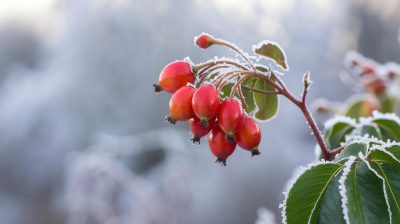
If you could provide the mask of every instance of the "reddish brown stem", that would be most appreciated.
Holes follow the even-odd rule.
[[[256,69],[252,62],[251,61],[245,54],[245,53],[233,44],[224,40],[220,39],[215,39],[214,42],[214,44],[218,44],[229,48],[240,55],[243,59],[243,60],[247,62],[250,67],[251,67],[253,71],[256,71]]]
[[[295,97],[290,91],[282,87],[278,84],[273,81],[268,77],[261,73],[248,71],[237,71],[243,75],[252,76],[260,78],[267,82],[276,89],[278,93],[283,95],[289,100],[297,106],[302,112],[306,120],[309,125],[318,144],[319,145],[325,160],[329,160],[331,156],[329,151],[324,140],[320,131],[307,106],[305,100],[306,95],[308,91],[308,89],[306,85],[303,94],[303,98],[300,100]],[[235,90],[239,86],[244,79],[240,79],[235,85],[232,89],[231,97]]]

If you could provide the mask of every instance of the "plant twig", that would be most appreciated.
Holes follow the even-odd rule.
[[[285,96],[289,100],[295,104],[302,112],[318,144],[319,145],[325,160],[330,160],[330,153],[322,136],[322,134],[318,127],[309,110],[305,102],[305,100],[308,90],[308,83],[305,89],[301,100],[297,99],[289,90],[283,88],[268,77],[263,74],[258,72],[246,71],[238,71],[243,75],[252,76],[260,78],[267,82],[276,89],[276,91]],[[243,79],[240,79],[232,88],[231,96],[239,85],[241,85]],[[306,82],[310,83],[309,80]]]
[[[220,39],[215,39],[214,42],[214,44],[218,44],[229,48],[240,55],[248,64],[252,69],[254,71],[256,71],[256,69],[254,65],[251,61],[245,54],[245,53],[233,44],[224,40]]]

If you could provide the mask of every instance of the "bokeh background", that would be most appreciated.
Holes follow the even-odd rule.
[[[281,222],[279,206],[287,183],[296,168],[314,161],[314,141],[301,115],[293,105],[282,99],[278,118],[261,125],[263,136],[260,157],[251,158],[247,152],[239,150],[229,159],[227,168],[216,165],[205,141],[200,147],[190,144],[187,123],[171,127],[164,122],[164,117],[168,112],[168,93],[154,94],[151,86],[157,79],[160,70],[169,62],[189,56],[195,62],[203,62],[215,56],[235,57],[231,52],[218,46],[205,51],[193,46],[193,37],[204,31],[233,42],[250,52],[252,45],[266,39],[278,42],[286,51],[290,68],[284,79],[294,92],[301,92],[301,74],[310,70],[314,82],[310,94],[310,100],[321,97],[342,101],[353,92],[338,79],[345,51],[356,50],[380,62],[400,61],[399,29],[400,23],[400,2],[396,0],[375,1],[371,0],[340,1],[336,0],[285,0],[208,0],[15,0],[0,0],[0,223],[9,224],[93,224],[97,223],[112,224],[173,224],[178,223],[203,224],[246,223],[269,224]],[[316,117],[320,125],[327,117]]]

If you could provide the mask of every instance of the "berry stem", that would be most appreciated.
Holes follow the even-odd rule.
[[[239,54],[243,59],[243,60],[247,62],[250,67],[251,67],[253,71],[256,71],[256,69],[255,67],[249,58],[249,57],[246,56],[245,53],[233,44],[229,42],[222,39],[214,39],[213,43],[216,44],[227,47],[228,48]]]
[[[198,76],[200,76],[200,78],[196,86],[198,87],[202,84],[203,84],[206,79],[208,75],[212,74],[212,72],[222,68],[226,68],[229,66],[225,65],[222,65],[218,66],[214,66],[213,68],[209,68],[208,71],[204,72]]]
[[[199,74],[199,75],[205,72],[206,70],[211,68],[216,65],[221,64],[228,65],[232,65],[238,68],[245,70],[247,70],[247,68],[241,64],[236,62],[232,60],[228,60],[218,59],[219,60],[214,60],[200,64],[194,65],[193,64],[192,69],[195,74]]]
[[[301,100],[297,99],[288,89],[284,88],[278,83],[277,83],[272,80],[267,76],[263,74],[258,72],[246,71],[237,71],[242,75],[247,75],[237,82],[232,88],[231,97],[235,95],[234,94],[239,85],[248,77],[251,76],[260,78],[264,80],[274,87],[279,94],[283,95],[290,101],[296,105],[302,112],[309,126],[312,131],[315,138],[320,148],[325,160],[331,160],[331,154],[327,147],[325,142],[319,129],[308,108],[306,104],[306,98],[308,91],[309,83],[305,84]],[[271,73],[276,76],[273,72]]]
[[[251,91],[265,94],[281,94],[281,93],[277,91],[273,91],[263,90],[256,89],[252,87],[245,85],[242,84],[241,87],[245,89],[247,89]]]

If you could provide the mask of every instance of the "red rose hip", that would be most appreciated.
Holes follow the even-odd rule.
[[[177,120],[178,121],[184,121],[188,120],[193,117],[194,117],[194,114],[192,108],[192,103],[191,105],[193,95],[195,91],[193,87],[188,86],[184,86],[175,92],[172,96],[169,103],[169,109],[170,115],[166,117],[166,120],[172,124],[175,124]]]
[[[218,123],[220,127],[226,134],[227,139],[230,141],[234,141],[234,134],[238,132],[241,128],[243,124],[244,120],[244,114],[243,109],[241,104],[237,99],[233,98],[229,98],[225,100],[224,100],[220,106],[219,112],[218,115]]]
[[[215,125],[209,136],[209,146],[211,151],[217,158],[216,162],[221,163],[222,163],[222,165],[226,166],[226,161],[229,156],[233,153],[236,147],[236,143],[235,141],[231,142],[227,140],[225,134],[218,125]]]
[[[200,139],[206,135],[213,129],[215,122],[215,118],[208,121],[208,126],[206,127],[201,124],[201,120],[196,117],[194,117],[189,120],[189,126],[191,130],[192,134],[192,136],[191,140],[192,140],[194,144],[200,144]]]
[[[261,139],[261,132],[259,127],[255,120],[249,117],[244,117],[244,122],[242,127],[238,133],[236,133],[235,137],[238,145],[243,149],[250,151],[252,154],[252,156],[261,154],[259,153],[258,147],[260,143]]]
[[[208,125],[208,121],[214,119],[217,115],[219,110],[220,104],[220,99],[219,94],[217,89],[214,85],[208,84],[204,85],[203,85],[196,90],[193,96],[192,103],[192,105],[193,111],[197,118],[201,119],[201,124],[205,127],[209,126]]]
[[[185,61],[175,61],[165,66],[162,70],[160,74],[158,84],[154,84],[155,92],[165,91],[170,93],[174,93],[176,91],[180,88],[187,85],[188,82],[194,84],[195,78],[191,69],[191,65]]]

